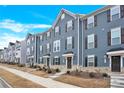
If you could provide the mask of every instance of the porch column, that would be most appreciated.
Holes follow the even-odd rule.
[[[111,56],[109,54],[109,66],[111,69]]]

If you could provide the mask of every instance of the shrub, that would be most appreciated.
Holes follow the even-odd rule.
[[[37,65],[34,65],[33,68],[37,68]]]
[[[102,76],[104,77],[108,77],[108,74],[107,73],[103,73]]]
[[[91,78],[95,77],[95,73],[91,72],[90,71],[89,75]]]
[[[68,74],[70,74],[70,71],[65,72]]]
[[[47,73],[52,73],[51,69],[49,69],[48,68]]]
[[[58,68],[54,71],[58,72],[61,72],[59,68]]]
[[[18,64],[18,67],[24,67],[26,65],[22,64]]]

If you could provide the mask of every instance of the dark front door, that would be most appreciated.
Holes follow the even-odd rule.
[[[111,66],[112,73],[113,72],[120,72],[121,65],[120,67],[121,63],[120,65],[121,62],[120,61],[120,56],[113,56],[111,57],[112,59],[111,63],[112,61]]]
[[[67,57],[67,69],[71,69],[72,67],[72,57]]]
[[[49,68],[49,58],[47,58],[47,65]]]

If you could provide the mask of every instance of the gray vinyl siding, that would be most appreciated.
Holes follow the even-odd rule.
[[[89,49],[85,49],[85,41],[83,44],[84,46],[83,51],[84,49],[84,54],[83,58],[84,56],[83,64],[85,64],[85,57],[88,55],[92,55],[93,53],[96,57],[97,55],[97,61],[98,59],[97,64],[98,62],[97,66],[100,67],[104,67],[109,66],[109,60],[107,60],[106,64],[105,62],[104,64],[104,56],[107,52],[107,51],[111,49],[116,48],[124,47],[124,44],[123,44],[108,46],[107,33],[108,32],[113,28],[120,27],[124,27],[124,18],[122,19],[121,17],[120,19],[109,22],[107,22],[107,11],[103,12],[99,14],[97,14],[97,26],[91,29],[85,30],[84,28],[83,31],[84,34],[83,37],[84,40],[86,36],[92,34],[96,34],[97,36],[97,48]]]
[[[60,65],[65,65],[66,63],[63,56],[62,56],[64,53],[72,51],[74,54],[74,59],[73,61],[74,65],[77,65],[77,54],[78,56],[77,51],[78,40],[77,42],[78,39],[77,38],[78,33],[77,32],[78,27],[77,29],[78,20],[69,15],[65,13],[65,17],[64,20],[59,19],[59,20],[56,25],[55,27],[58,26],[60,27],[60,34],[59,34],[55,36],[54,34],[54,30],[52,27],[51,36],[50,38],[46,40],[47,39],[43,38],[43,41],[40,41],[40,38],[38,42],[39,42],[38,49],[40,52],[40,45],[44,46],[43,47],[43,53],[39,54],[41,53],[38,52],[39,57],[38,58],[42,57],[46,54],[48,54],[44,52],[46,47],[46,45],[48,42],[51,46],[51,53],[50,51],[51,57],[50,55],[51,60],[49,61],[51,61],[51,65],[53,65],[53,59],[55,56],[59,56],[60,58]],[[65,49],[65,40],[70,36],[72,36],[74,39],[74,48],[69,50]],[[66,27],[67,21],[70,21],[68,20],[73,20],[74,22],[74,30],[66,32]],[[60,52],[53,52],[53,42],[57,40],[60,40]],[[44,38],[45,34],[48,32],[45,32],[41,33]],[[40,37],[40,34],[37,35]]]

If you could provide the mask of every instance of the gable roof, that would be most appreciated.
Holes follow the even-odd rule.
[[[116,5],[108,5],[106,6],[105,6],[90,13],[82,17],[84,19],[91,16],[96,15],[102,12],[106,11],[112,7]]]
[[[60,18],[63,13],[65,13],[71,16],[76,19],[76,14],[73,13],[67,10],[62,8],[57,17],[52,26],[53,29]]]

